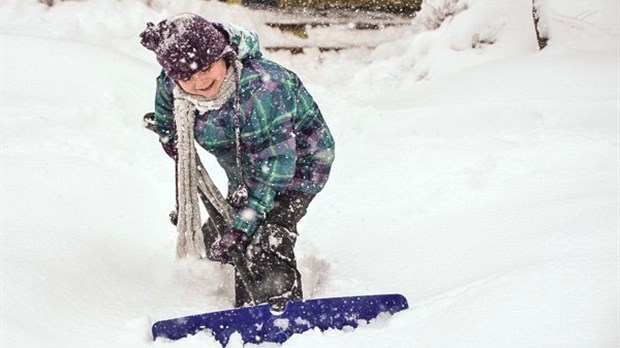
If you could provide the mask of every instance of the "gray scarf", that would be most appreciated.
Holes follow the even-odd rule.
[[[229,67],[219,92],[214,98],[209,99],[201,96],[189,94],[177,85],[174,90],[174,115],[176,123],[178,139],[177,148],[178,153],[177,168],[177,191],[178,213],[177,230],[178,234],[176,251],[177,257],[193,256],[203,259],[206,255],[206,248],[201,227],[202,223],[200,213],[198,192],[197,153],[194,144],[194,127],[195,121],[194,117],[196,109],[202,113],[212,110],[220,109],[235,92],[242,65],[239,61],[235,59],[235,66]]]

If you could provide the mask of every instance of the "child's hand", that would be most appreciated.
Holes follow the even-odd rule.
[[[163,143],[161,144],[164,150],[169,157],[176,161],[178,157],[178,154],[176,146],[171,142],[167,142],[169,143]]]
[[[230,263],[231,257],[230,252],[237,252],[244,254],[251,240],[244,232],[235,229],[231,229],[222,236],[211,248],[210,252],[213,259],[225,264],[226,263]]]

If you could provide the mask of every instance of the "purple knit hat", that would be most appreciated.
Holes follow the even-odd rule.
[[[183,13],[161,21],[156,25],[151,22],[147,23],[147,27],[140,35],[142,45],[155,53],[158,61],[168,76],[176,80],[185,80],[189,78],[195,73],[203,69],[224,55],[227,44],[227,40],[223,33],[215,28],[213,24],[201,16],[191,13]]]

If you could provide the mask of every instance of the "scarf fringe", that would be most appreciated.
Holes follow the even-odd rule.
[[[206,257],[206,248],[201,226],[202,224],[197,190],[198,186],[198,175],[197,171],[196,150],[194,143],[194,107],[190,102],[182,98],[176,98],[178,86],[175,90],[175,118],[177,123],[178,147],[178,172],[177,185],[178,199],[177,246],[176,250],[177,258],[190,257],[202,258]]]

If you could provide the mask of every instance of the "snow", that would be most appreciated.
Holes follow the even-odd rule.
[[[266,52],[267,56],[297,72],[321,107],[338,143],[332,178],[313,203],[300,228],[297,250],[307,298],[398,292],[408,297],[411,309],[351,331],[314,331],[294,336],[282,347],[616,347],[619,343],[619,108],[618,1],[548,0],[545,7],[551,38],[547,49],[538,52],[531,20],[530,1],[460,0],[465,9],[430,31],[421,24],[421,17],[408,26],[385,29],[382,41],[375,33],[334,31],[334,42],[361,42],[365,34],[375,47],[320,53],[309,48],[304,55]],[[154,22],[180,12],[191,11],[258,31],[264,46],[289,42],[290,37],[262,24],[263,14],[215,1],[182,0],[126,1],[66,1],[49,8],[34,1],[6,0],[0,5],[2,178],[1,219],[1,347],[219,347],[206,332],[175,342],[150,340],[150,325],[157,320],[230,308],[233,302],[232,270],[214,263],[175,259],[176,232],[167,219],[174,202],[173,167],[152,133],[142,128],[141,115],[152,109],[157,64],[151,53],[139,45],[138,35],[148,21]],[[225,176],[211,156],[201,151],[203,161],[219,187],[225,188]],[[309,32],[308,45],[324,39],[324,29]],[[242,347],[241,338],[235,334],[227,347]]]

